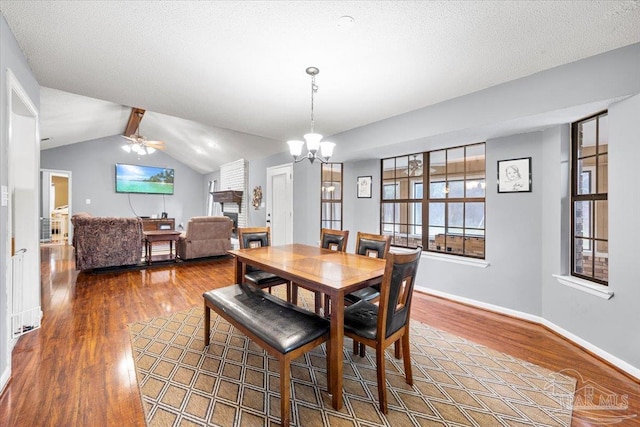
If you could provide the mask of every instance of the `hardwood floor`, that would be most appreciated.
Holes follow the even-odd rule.
[[[130,323],[201,305],[203,291],[231,283],[233,279],[233,265],[230,259],[225,259],[118,273],[78,273],[74,268],[73,252],[71,246],[48,246],[42,248],[41,268],[43,321],[42,328],[21,337],[13,352],[12,379],[0,397],[0,426],[145,426],[144,417],[137,385],[127,327]],[[412,315],[414,319],[555,371],[572,369],[581,375],[585,385],[595,385],[594,403],[602,392],[618,398],[618,403],[628,402],[628,409],[601,411],[574,411],[572,426],[603,425],[603,417],[640,414],[640,384],[624,374],[540,326],[423,294],[415,294]],[[639,426],[640,421],[638,417],[622,420],[617,426]],[[578,392],[583,384],[580,380]]]

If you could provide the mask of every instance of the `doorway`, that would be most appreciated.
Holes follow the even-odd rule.
[[[8,304],[0,304],[0,338],[2,342],[0,356],[0,389],[8,382],[11,372],[11,352],[20,335],[40,327],[41,312],[40,305],[40,257],[38,231],[39,179],[40,149],[38,121],[38,113],[33,103],[12,72],[6,69],[8,106],[7,112],[8,136],[7,152],[8,166],[8,186],[3,191],[3,204],[6,196],[7,210],[7,233],[2,242],[9,258],[1,292],[7,296]]]
[[[293,164],[286,164],[267,169],[267,226],[271,226],[271,245],[277,245],[289,244],[293,243]]]
[[[40,242],[47,244],[68,244],[71,240],[71,229],[70,225],[71,209],[72,204],[71,199],[71,171],[52,170],[42,169],[40,172],[40,188],[41,192],[40,213]]]

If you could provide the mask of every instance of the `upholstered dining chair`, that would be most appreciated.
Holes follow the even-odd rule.
[[[245,265],[244,278],[246,282],[262,289],[267,288],[270,294],[273,286],[284,284],[286,285],[286,295],[287,301],[292,302],[292,285],[289,281],[272,273],[266,272],[250,265]],[[270,227],[254,227],[252,228],[238,228],[238,238],[240,249],[252,248],[270,246]]]
[[[322,228],[321,231],[320,245],[322,248],[341,252],[345,252],[346,250],[348,240],[349,232],[348,230],[341,230]],[[321,314],[323,297],[322,293],[319,292],[315,292],[315,305],[314,309],[316,314]],[[297,305],[298,295],[298,288],[294,283],[292,286],[292,302]],[[329,298],[325,296],[324,308],[328,307]]]
[[[321,230],[321,247],[327,249],[343,252],[347,251],[346,250],[349,233],[349,230],[339,230],[323,228]]]
[[[387,235],[381,235],[358,232],[356,242],[356,254],[366,256],[377,258],[385,258],[389,251],[390,245],[390,240],[391,236]],[[345,296],[346,302],[352,304],[362,300],[369,301],[373,301],[379,298],[380,292],[380,284],[375,284],[371,286],[354,292]]]
[[[391,236],[387,235],[382,235],[358,232],[356,240],[356,245],[355,254],[377,258],[385,258],[389,252]],[[349,294],[345,295],[345,302],[348,306],[362,300],[372,302],[378,301],[380,294],[380,284],[375,284]],[[353,342],[353,353],[364,357],[366,352],[366,347],[355,340]],[[400,347],[396,345],[396,357],[400,358]]]
[[[380,299],[377,305],[367,301],[363,300],[345,308],[344,317],[344,331],[345,335],[365,345],[375,348],[376,356],[377,382],[380,408],[383,413],[388,414],[385,371],[385,349],[400,339],[401,343],[406,384],[412,385],[412,375],[409,334],[409,324],[413,291],[419,262],[423,247],[419,247],[408,253],[389,253],[386,258],[386,265],[380,289]]]
[[[322,228],[321,231],[321,248],[342,252],[346,252],[349,233],[349,230],[341,230]],[[323,296],[318,292],[315,293],[315,310],[316,314],[319,314],[322,307]],[[325,315],[328,315],[329,299],[326,295],[324,298],[324,307]]]

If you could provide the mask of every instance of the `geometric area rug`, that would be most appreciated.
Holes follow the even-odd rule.
[[[291,424],[298,426],[570,426],[576,380],[412,320],[411,327],[411,354],[414,384],[410,386],[405,383],[402,362],[393,358],[393,345],[387,353],[387,391],[389,412],[386,416],[379,411],[377,395],[375,353],[369,348],[364,358],[351,354],[352,342],[345,338],[344,355],[343,407],[339,412],[333,409],[326,387],[325,345],[320,346],[291,362]],[[277,361],[212,311],[211,344],[205,348],[203,338],[203,311],[200,306],[189,310],[130,324],[129,329],[141,398],[148,426],[273,426],[280,424],[280,393]]]

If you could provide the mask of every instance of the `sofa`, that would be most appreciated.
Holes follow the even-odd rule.
[[[75,251],[76,270],[85,270],[98,268],[134,265],[141,262],[143,243],[143,230],[141,218],[109,217],[96,217],[85,215],[74,215],[71,220],[73,227],[73,244]]]
[[[179,258],[184,260],[205,257],[224,255],[231,247],[231,236],[233,223],[231,219],[225,216],[197,216],[190,219],[187,223],[185,231],[181,235],[177,243],[177,254]]]

